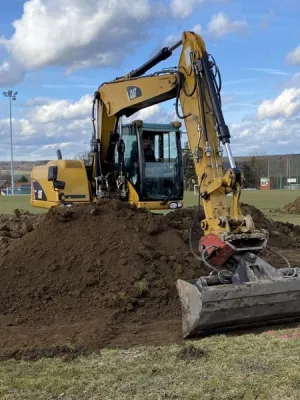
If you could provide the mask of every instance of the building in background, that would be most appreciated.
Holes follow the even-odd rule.
[[[0,180],[0,195],[5,195],[9,187],[10,189],[11,187],[11,183],[7,180]]]
[[[270,190],[271,188],[271,183],[270,178],[266,177],[261,177],[260,180],[260,190]]]
[[[31,192],[31,183],[29,182],[19,182],[15,184],[15,189],[18,193],[19,194],[30,194]]]

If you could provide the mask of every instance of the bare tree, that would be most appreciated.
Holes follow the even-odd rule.
[[[85,164],[89,163],[90,159],[90,152],[88,151],[84,151],[82,152],[81,152],[74,156],[75,159],[83,160],[85,163]]]
[[[1,174],[0,172],[0,177],[2,180],[6,180],[10,182],[11,182],[11,175],[10,171],[6,170],[3,170]]]
[[[268,172],[266,154],[259,152],[253,152],[250,156],[248,160],[244,162],[243,171],[245,178],[245,182],[248,187],[252,187],[259,188],[260,186],[260,178],[266,176],[267,176]]]

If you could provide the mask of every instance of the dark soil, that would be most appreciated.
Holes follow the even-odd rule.
[[[280,249],[291,249],[296,247],[300,247],[300,226],[291,224],[293,223],[276,221],[271,219],[266,218],[264,214],[253,206],[245,204],[241,204],[242,208],[244,214],[250,214],[254,220],[256,229],[266,229],[269,233],[269,240],[268,242],[270,246],[277,247]]]
[[[12,359],[19,360],[30,361],[34,361],[38,360],[42,358],[55,358],[60,357],[64,361],[71,361],[77,358],[79,356],[91,354],[91,350],[87,348],[74,348],[67,346],[54,346],[50,348],[29,348],[24,350],[18,349],[12,351],[8,351],[4,353],[0,356],[0,360]]]
[[[199,348],[197,348],[192,345],[188,345],[188,346],[181,347],[177,354],[177,358],[183,360],[199,359],[200,358],[206,357],[208,356],[208,352],[206,350]]]
[[[288,204],[284,206],[284,211],[285,211],[291,214],[300,214],[300,197],[297,197],[293,202],[289,203]]]
[[[177,279],[192,279],[210,273],[199,261],[194,258],[189,247],[188,230],[197,208],[189,208],[172,212],[165,216],[131,208],[126,204],[113,200],[102,200],[98,205],[76,206],[71,209],[53,209],[43,216],[26,215],[4,216],[0,217],[0,339],[0,358],[37,357],[68,353],[68,347],[87,351],[98,350],[104,347],[128,347],[138,344],[152,344],[181,343],[181,308],[175,285]],[[270,221],[254,207],[243,205],[244,212],[251,212],[258,228],[268,229],[270,233],[270,244],[274,250],[284,249],[285,255],[291,256],[293,264],[300,265],[300,261],[297,257],[300,244],[300,228],[292,225]],[[266,252],[264,257],[279,266],[286,263],[273,254]],[[193,241],[196,250],[201,233],[200,228],[194,232]],[[199,212],[198,221],[203,217],[203,212]]]

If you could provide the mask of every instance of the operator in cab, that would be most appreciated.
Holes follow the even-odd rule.
[[[154,151],[152,145],[152,144],[149,138],[144,138],[143,142],[144,146],[144,154],[145,162],[154,162],[156,161]]]

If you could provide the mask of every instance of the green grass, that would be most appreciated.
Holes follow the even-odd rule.
[[[100,354],[81,357],[68,362],[60,359],[42,359],[38,361],[7,361],[0,363],[0,399],[5,400],[42,400],[46,399],[77,400],[158,400],[162,399],[209,400],[293,400],[300,399],[300,375],[299,371],[300,329],[295,328],[278,331],[270,331],[258,334],[247,334],[238,336],[220,335],[191,342],[195,347],[205,350],[207,354],[203,356],[181,358],[179,346],[175,345],[157,348],[138,347],[127,350],[103,350]]]
[[[293,215],[280,212],[278,210],[288,203],[293,201],[300,195],[300,191],[296,190],[272,190],[270,191],[243,191],[241,201],[246,203],[251,204],[260,209],[268,216],[275,219],[283,221],[288,221],[296,224],[300,224],[300,215]],[[30,196],[25,195],[23,196],[0,196],[0,213],[12,213],[15,208],[27,210],[33,213],[42,213],[46,210],[30,206]],[[192,192],[186,192],[184,199],[185,206],[197,205],[198,197]],[[232,197],[228,196],[228,203],[229,205]]]
[[[246,203],[251,204],[258,208],[262,210],[266,210],[282,208],[286,204],[293,201],[300,196],[300,190],[273,190],[267,191],[253,190],[243,190],[241,197],[241,201]],[[189,205],[196,205],[199,197],[192,192],[186,192],[184,200]],[[231,197],[227,196],[227,197],[230,202]]]
[[[269,217],[278,220],[283,221],[287,221],[296,224],[300,224],[300,215],[291,215],[277,210],[282,209],[286,204],[293,201],[300,196],[300,190],[281,190],[259,191],[261,190],[254,191],[246,190],[242,192],[241,201],[245,203],[250,204],[261,210]],[[184,199],[185,206],[192,205],[196,205],[198,201],[198,196],[191,192],[186,192]],[[232,198],[229,196],[227,196],[228,204],[229,205]]]
[[[29,180],[31,173],[31,171],[25,170],[16,170],[14,171],[14,175],[17,179],[18,178],[22,176],[26,176]]]
[[[0,213],[3,214],[11,214],[15,208],[22,210],[26,210],[32,213],[41,213],[45,212],[45,210],[40,208],[32,207],[30,203],[30,196],[28,195],[6,196],[2,195],[0,197]]]
[[[31,171],[29,170],[19,170],[15,169],[14,172],[14,177],[16,182],[20,177],[25,176],[30,180]],[[10,169],[5,170],[1,169],[3,170],[0,169],[0,177],[3,173],[8,174],[6,173],[10,174]]]

